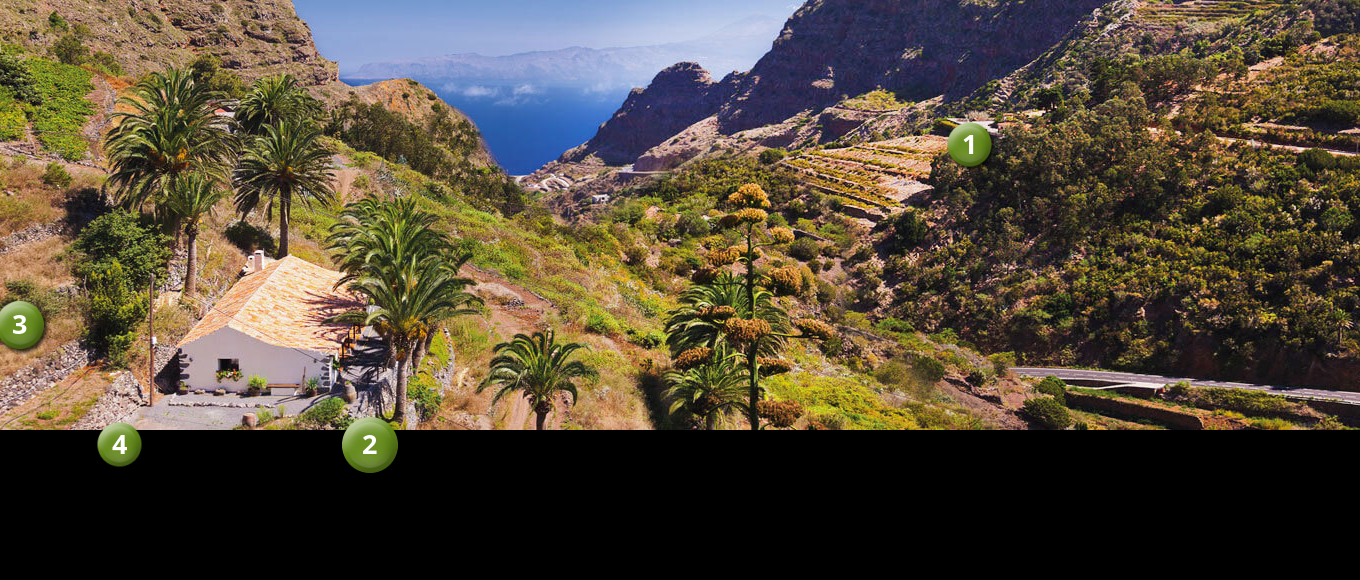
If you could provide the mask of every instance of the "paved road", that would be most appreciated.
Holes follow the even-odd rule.
[[[1160,385],[1173,384],[1184,381],[1189,382],[1193,387],[1212,388],[1224,388],[1262,391],[1287,397],[1345,401],[1349,403],[1360,404],[1360,392],[1351,392],[1317,389],[1256,385],[1240,383],[1211,381],[1130,373],[1081,370],[1033,368],[1018,367],[1011,369],[1017,374],[1037,378],[1052,376],[1065,380],[1092,380],[1116,382],[1122,384],[1141,384]]]

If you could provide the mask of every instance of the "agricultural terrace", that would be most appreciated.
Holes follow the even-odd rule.
[[[798,156],[785,160],[783,164],[801,173],[803,182],[834,197],[841,198],[849,204],[889,210],[900,208],[903,201],[926,189],[922,182],[930,175],[932,161],[947,150],[947,139],[936,136],[918,136],[864,144],[838,149],[810,150]]]
[[[1282,7],[1287,3],[1268,0],[1197,0],[1188,2],[1146,2],[1138,9],[1138,16],[1144,21],[1160,25],[1171,26],[1190,21],[1217,21],[1247,17],[1259,12],[1275,10]]]

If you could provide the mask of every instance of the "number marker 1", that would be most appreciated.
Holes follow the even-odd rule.
[[[985,163],[990,156],[992,149],[992,139],[986,128],[976,123],[964,123],[955,128],[950,135],[948,142],[948,151],[955,162],[964,167],[976,167]]]

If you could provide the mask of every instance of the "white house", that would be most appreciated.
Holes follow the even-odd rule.
[[[342,347],[354,329],[347,325],[327,324],[326,319],[364,306],[355,297],[334,287],[343,275],[294,257],[268,263],[260,251],[250,259],[246,275],[233,286],[186,336],[179,345],[183,381],[192,390],[213,390],[224,388],[230,392],[245,392],[252,376],[263,376],[273,394],[291,395],[311,378],[318,378],[323,386],[333,385],[335,377],[335,360],[342,355]]]

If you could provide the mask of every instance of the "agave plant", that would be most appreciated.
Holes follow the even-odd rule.
[[[493,405],[506,395],[518,392],[526,398],[536,413],[536,430],[544,430],[547,414],[552,411],[554,398],[561,392],[570,393],[572,406],[576,404],[578,396],[575,380],[597,376],[596,371],[581,361],[571,359],[577,352],[589,348],[581,343],[558,344],[553,330],[530,335],[518,334],[511,342],[500,344],[495,348],[496,356],[490,363],[490,374],[477,389],[479,393],[490,387],[500,387],[492,401]]]

